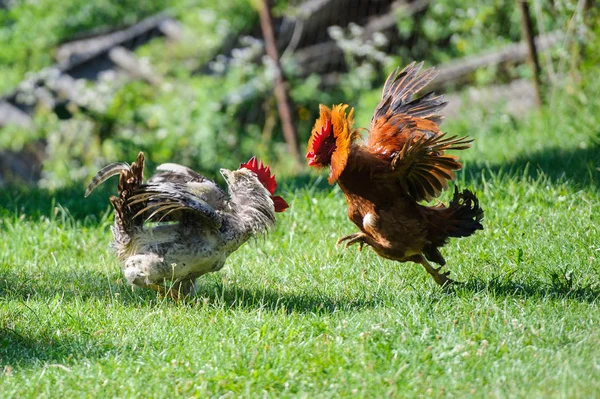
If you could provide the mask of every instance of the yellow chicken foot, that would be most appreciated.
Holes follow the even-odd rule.
[[[363,245],[368,244],[367,240],[367,236],[363,233],[354,233],[356,234],[352,234],[342,237],[336,241],[336,245],[338,245],[343,242],[346,241],[345,248],[347,248],[352,245],[356,243],[360,244],[359,245],[359,251],[362,251]]]
[[[456,283],[455,281],[446,276],[450,275],[450,271],[440,272],[441,267],[436,269],[422,256],[421,259],[416,263],[420,263],[433,278],[437,284],[442,287],[446,287]]]

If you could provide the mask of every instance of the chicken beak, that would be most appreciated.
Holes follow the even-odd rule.
[[[317,163],[316,159],[316,155],[312,152],[308,152],[305,157],[307,158],[309,167],[310,166],[315,166]]]
[[[230,182],[233,176],[233,172],[227,169],[221,168],[220,171],[221,174],[227,182]]]

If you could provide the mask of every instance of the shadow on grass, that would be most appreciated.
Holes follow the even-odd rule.
[[[155,292],[150,290],[140,290],[132,291],[131,287],[120,279],[120,273],[104,273],[84,270],[61,273],[53,271],[35,274],[10,271],[0,271],[0,309],[6,318],[0,318],[0,376],[4,365],[18,366],[44,365],[44,367],[66,367],[59,363],[69,364],[71,360],[97,358],[104,356],[108,353],[121,351],[122,347],[95,334],[100,327],[91,326],[79,328],[79,320],[85,325],[86,313],[72,309],[85,301],[91,301],[93,305],[103,307],[113,304],[118,308],[121,304],[132,309],[151,309],[164,303],[168,305],[171,301],[159,298]],[[26,312],[33,321],[35,327],[23,328],[19,321]],[[57,312],[60,316],[54,317],[53,312]]]
[[[220,281],[213,284],[205,283],[199,279],[199,291],[195,300],[203,301],[216,306],[223,306],[233,309],[263,309],[271,311],[278,311],[315,314],[329,314],[340,311],[355,311],[373,308],[385,302],[386,299],[374,295],[370,297],[342,298],[331,297],[325,294],[313,293],[287,293],[267,288],[249,288],[242,286],[226,284]]]
[[[138,307],[154,306],[159,301],[173,302],[171,299],[162,298],[153,290],[140,288],[134,289],[123,279],[120,271],[69,270],[62,272],[50,270],[34,274],[8,269],[0,272],[0,300],[16,300],[20,301],[56,299],[69,302],[77,300],[99,300],[109,302],[117,302],[127,306]],[[372,308],[395,301],[379,292],[365,293],[359,296],[347,297],[319,293],[318,287],[308,293],[302,292],[291,293],[266,287],[262,288],[228,283],[218,274],[211,274],[198,278],[198,295],[189,299],[190,304],[200,304],[205,302],[213,306],[224,306],[228,308],[261,308],[265,310],[321,314],[333,313],[337,311],[355,311]],[[471,279],[456,287],[457,292],[486,293],[506,297],[538,297],[575,300],[583,302],[594,302],[600,300],[600,286],[582,286],[575,283],[569,278],[555,272],[550,274],[551,281],[517,281],[508,276],[496,276],[489,280]],[[407,289],[413,286],[406,284]]]
[[[103,274],[97,271],[72,271],[61,273],[50,271],[37,275],[20,273],[9,270],[0,272],[0,300],[16,300],[24,302],[28,300],[46,300],[55,298],[61,301],[69,302],[77,300],[100,300],[108,302],[119,302],[128,306],[138,307],[153,306],[159,301],[174,302],[169,298],[162,298],[154,291],[142,288],[134,289],[121,278],[120,272]],[[375,296],[370,298],[337,299],[315,293],[306,294],[286,293],[266,288],[258,289],[224,283],[218,276],[203,276],[198,279],[198,295],[189,299],[188,304],[207,302],[211,305],[232,308],[260,308],[276,311],[311,313],[331,313],[341,310],[350,310],[374,307],[383,301]]]
[[[55,329],[51,331],[45,331],[34,338],[26,336],[13,328],[0,327],[0,366],[22,366],[34,364],[46,364],[46,367],[59,367],[67,370],[67,367],[56,363],[62,363],[71,359],[98,357],[102,357],[108,352],[118,350],[112,345],[95,339],[89,334],[74,334],[57,336]]]
[[[84,358],[88,359],[102,357],[111,352],[119,352],[121,348],[96,336],[91,332],[67,328],[58,321],[53,321],[44,316],[40,318],[41,328],[32,336],[28,336],[17,327],[12,327],[10,322],[0,323],[0,365],[25,366],[36,364],[64,368],[63,363],[68,366],[71,360]],[[381,301],[376,298],[369,299],[337,300],[325,296],[281,293],[270,289],[252,289],[224,284],[223,283],[200,284],[200,294],[184,303],[175,303],[169,299],[164,299],[165,305],[188,307],[193,311],[204,312],[204,304],[211,308],[225,308],[234,310],[261,309],[287,314],[294,312],[322,315],[344,310],[357,310],[374,307]],[[0,299],[8,300],[18,298],[37,298],[42,300],[58,296],[65,301],[95,297],[105,298],[109,295],[107,287],[103,289],[93,288],[86,291],[73,290],[69,287],[59,286],[52,290],[42,284],[37,285],[29,281],[17,286],[13,285],[7,290],[5,286],[8,280],[3,276],[0,287]],[[114,300],[120,301],[136,307],[147,307],[162,306],[163,302],[151,290],[136,290],[135,294],[125,294],[125,290],[132,291],[122,283],[116,290],[124,294]],[[29,306],[25,300],[16,309]],[[91,276],[83,284],[90,283]],[[56,330],[61,330],[61,335],[56,334]]]
[[[572,281],[556,274],[552,274],[552,282],[536,281],[522,282],[516,281],[506,277],[499,276],[487,281],[479,279],[471,279],[456,288],[457,291],[473,293],[485,293],[501,297],[551,298],[559,300],[563,299],[589,303],[597,303],[600,299],[600,287],[592,286],[574,286]]]
[[[68,273],[47,272],[42,275],[32,275],[9,270],[0,272],[0,307],[4,307],[3,302],[11,303],[6,308],[6,319],[0,321],[0,365],[21,366],[35,364],[45,364],[62,363],[69,359],[93,356],[100,356],[112,348],[103,343],[97,343],[89,333],[67,328],[62,324],[58,325],[49,315],[63,303],[93,297],[109,297],[111,288],[100,283],[106,281],[106,277],[94,272],[82,273],[66,272]],[[21,328],[17,320],[23,317],[30,317],[37,321],[35,335],[30,335]],[[47,311],[36,309],[29,300],[38,301],[43,306],[48,304]],[[48,305],[50,299],[56,299],[57,305],[53,309]],[[11,312],[19,312],[13,317],[9,316]],[[29,316],[22,315],[29,312]],[[56,333],[60,330],[61,334]]]
[[[88,198],[84,198],[84,188],[76,186],[69,187],[53,191],[20,185],[11,185],[0,190],[0,218],[3,214],[20,215],[24,214],[33,218],[44,216],[50,218],[55,216],[59,207],[64,208],[75,220],[95,222],[101,219],[110,208],[109,197],[112,193],[107,188],[101,187],[98,193],[94,193]]]
[[[466,172],[467,181],[480,181],[483,173],[495,175],[499,173],[510,176],[522,176],[537,179],[541,172],[553,182],[565,182],[578,189],[596,185],[600,178],[600,146],[595,144],[587,147],[565,150],[558,148],[547,149],[530,154],[526,154],[499,164],[485,164],[481,162],[468,165]]]
[[[156,292],[149,290],[140,290],[132,291],[130,286],[123,281],[119,271],[103,273],[91,270],[83,270],[59,272],[50,270],[36,274],[19,273],[12,270],[0,271],[0,300],[15,300],[22,301],[43,299],[44,300],[56,298],[61,301],[87,300],[94,299],[104,300],[108,302],[115,301],[134,306],[146,306],[151,300],[156,299]]]

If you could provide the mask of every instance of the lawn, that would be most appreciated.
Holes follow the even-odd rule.
[[[454,278],[465,283],[444,293],[420,266],[383,260],[369,250],[335,248],[336,238],[356,230],[346,218],[344,198],[337,187],[328,187],[321,174],[282,177],[280,185],[292,208],[279,216],[276,230],[265,238],[247,244],[234,254],[221,272],[201,277],[199,295],[187,303],[175,303],[150,291],[133,290],[123,281],[118,263],[109,248],[111,220],[107,198],[116,185],[113,180],[90,199],[83,200],[83,185],[54,193],[16,188],[0,192],[0,387],[3,398],[52,397],[448,397],[600,397],[600,271],[599,252],[600,193],[596,185],[599,163],[600,85],[590,80],[588,87],[575,97],[558,95],[551,106],[519,121],[497,112],[489,114],[474,110],[462,119],[446,122],[444,129],[476,138],[474,147],[464,153],[465,165],[457,184],[475,189],[485,210],[485,230],[469,238],[454,240],[443,250]]]

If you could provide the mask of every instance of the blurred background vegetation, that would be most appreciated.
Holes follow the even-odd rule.
[[[118,160],[132,161],[139,150],[147,151],[150,167],[166,161],[182,163],[212,176],[219,167],[234,167],[254,154],[269,162],[278,174],[291,175],[303,171],[290,155],[283,135],[273,91],[274,65],[266,55],[258,13],[261,0],[148,0],[143,2],[127,0],[2,0],[0,8],[0,103],[20,111],[18,123],[3,120],[0,110],[0,187],[15,183],[52,189],[81,184],[106,163]],[[484,121],[499,130],[518,122],[524,108],[533,107],[530,85],[509,85],[531,79],[531,69],[522,59],[488,63],[470,70],[465,59],[475,62],[487,54],[502,53],[506,46],[521,40],[521,15],[515,0],[479,0],[471,3],[458,0],[304,0],[277,0],[269,3],[300,153],[304,148],[320,104],[347,103],[357,107],[357,126],[367,127],[387,73],[416,59],[441,69],[468,68],[458,80],[451,77],[434,85],[436,90],[454,96],[451,104],[466,103],[463,107],[449,109],[447,128],[460,127],[466,130]],[[594,89],[598,66],[598,10],[595,1],[557,0],[530,0],[529,5],[536,35],[556,38],[540,55],[545,102],[554,108],[570,100],[573,106],[586,101],[580,93]],[[134,67],[122,69],[105,51],[93,53],[92,47],[156,15],[172,25],[160,25],[159,34],[142,33],[124,46],[134,54]],[[519,104],[513,113],[509,109],[512,102]],[[481,89],[480,95],[473,95],[473,88]],[[72,78],[63,83],[61,76]]]

